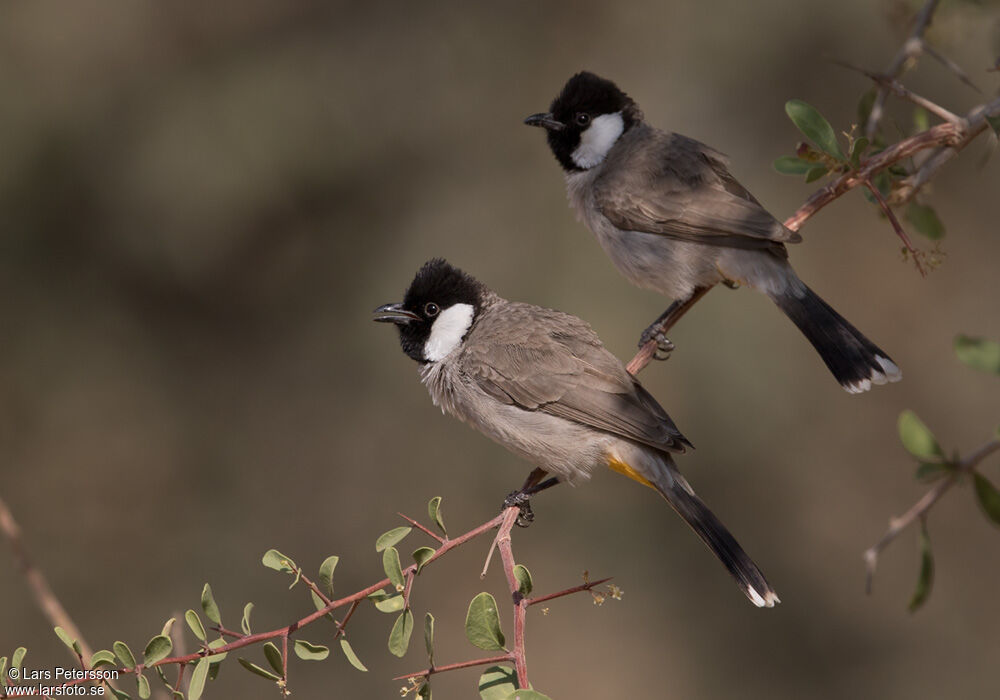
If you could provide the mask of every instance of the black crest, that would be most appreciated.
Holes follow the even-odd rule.
[[[430,334],[434,320],[441,312],[458,303],[470,304],[474,309],[474,317],[478,316],[485,294],[485,287],[474,278],[440,258],[435,258],[424,264],[416,274],[405,294],[402,308],[420,317],[411,322],[398,325],[401,345],[406,354],[417,361],[425,362],[423,351]]]
[[[589,72],[583,71],[570,78],[549,107],[552,118],[566,126],[561,130],[548,130],[547,136],[550,147],[565,170],[580,170],[570,156],[580,143],[580,135],[597,116],[618,112],[622,113],[626,131],[642,119],[642,114],[635,102],[613,82]]]

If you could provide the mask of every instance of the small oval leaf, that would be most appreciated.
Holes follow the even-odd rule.
[[[78,654],[81,654],[81,648],[78,641],[70,637],[59,625],[54,628],[55,635],[71,650]],[[130,668],[136,664],[132,663]]]
[[[408,526],[401,526],[388,531],[378,537],[375,546],[377,552],[383,551],[387,548],[395,545],[401,541],[411,532],[412,528]]]
[[[398,657],[404,656],[407,650],[414,624],[412,612],[407,608],[396,620],[391,631],[388,643],[388,647],[391,653]]]
[[[239,657],[237,662],[247,670],[259,676],[275,681],[279,681],[282,679],[278,676],[249,661],[245,658]]]
[[[429,659],[430,665],[433,666],[433,662],[434,652],[433,648],[434,628],[434,616],[428,611],[425,616],[424,635],[426,651]]]
[[[803,160],[795,156],[786,156],[778,157],[773,163],[774,170],[781,174],[790,175],[802,175],[806,173],[814,167],[814,163]]]
[[[219,609],[215,601],[210,585],[206,583],[203,589],[201,599],[201,605],[206,616],[209,620],[217,624],[221,624],[221,618]]]
[[[983,338],[958,335],[954,341],[954,350],[959,360],[972,368],[1000,375],[1000,343]]]
[[[416,573],[419,574],[423,567],[435,553],[435,550],[429,547],[420,547],[412,553],[412,556],[417,565]]]
[[[325,646],[313,644],[303,639],[296,639],[294,645],[294,652],[300,659],[305,660],[319,661],[326,659],[329,655],[329,648]]]
[[[368,670],[357,656],[346,638],[340,638],[340,645],[343,653],[351,665],[362,672],[367,672]]]
[[[270,549],[262,556],[262,563],[267,567],[280,572],[287,573],[294,573],[292,566],[295,562],[275,549]],[[299,568],[296,565],[295,569]]]
[[[932,207],[912,202],[907,207],[905,215],[906,219],[913,225],[914,229],[930,240],[941,240],[945,235],[945,228],[943,224]]]
[[[391,583],[398,591],[402,591],[405,587],[405,581],[402,572],[398,551],[393,547],[387,547],[383,553],[383,564],[384,570]]]
[[[482,700],[507,700],[519,687],[515,670],[507,666],[494,666],[487,669],[480,677],[478,688]]]
[[[785,106],[786,112],[798,129],[817,146],[831,156],[841,161],[845,159],[833,129],[827,120],[811,105],[801,100],[795,99],[787,101]]]
[[[145,700],[150,698],[151,692],[148,680],[143,674],[137,674],[136,680],[137,682],[137,691],[139,698]]]
[[[154,637],[149,641],[145,648],[143,655],[143,662],[145,666],[151,666],[157,662],[167,657],[172,650],[172,641],[168,636],[160,634]]]
[[[404,596],[398,593],[397,594],[380,599],[375,601],[375,606],[380,612],[387,613],[393,613],[401,611],[405,606]]]
[[[438,496],[431,499],[428,504],[428,514],[430,518],[442,533],[447,536],[446,530],[441,513],[441,507],[442,497]]]
[[[472,644],[483,650],[504,650],[505,639],[500,627],[499,615],[496,602],[493,596],[487,592],[481,592],[470,602],[465,625],[465,632],[467,637]]]
[[[198,614],[193,610],[188,610],[185,614],[185,620],[194,635],[203,642],[206,641],[206,632]]]
[[[271,667],[281,678],[284,674],[283,661],[281,652],[274,643],[268,642],[263,645],[263,651],[266,659]]]
[[[815,181],[826,175],[828,172],[828,168],[822,165],[813,167],[806,173],[805,182],[810,183]]]
[[[900,439],[905,448],[914,456],[923,460],[929,460],[935,458],[943,458],[944,454],[933,435],[926,426],[912,410],[907,409],[900,413],[898,421],[898,427]]]
[[[112,666],[116,665],[116,658],[114,653],[108,650],[100,650],[95,652],[91,658],[90,664],[91,668],[96,668],[103,665],[108,665]]]
[[[116,641],[113,645],[113,649],[120,662],[127,668],[130,669],[135,668],[136,664],[135,658],[128,645],[121,641]]]
[[[21,646],[14,651],[11,657],[10,668],[20,670],[23,664],[23,660],[27,652],[25,647]],[[93,668],[93,661],[91,665]],[[109,654],[111,652],[105,652]],[[112,656],[112,662],[114,657]]]
[[[248,602],[244,608],[241,623],[241,629],[246,636],[251,634],[250,618],[254,605],[252,602]]]
[[[537,691],[529,689],[524,689],[516,691],[507,700],[552,700],[549,697]]]
[[[529,570],[522,565],[519,564],[514,566],[513,574],[518,583],[518,589],[521,594],[525,596],[529,595],[533,589],[533,581]]]
[[[209,670],[210,664],[207,658],[201,658],[196,664],[190,680],[188,692],[188,700],[199,700],[203,692]]]
[[[339,556],[328,556],[321,565],[319,571],[319,582],[325,589],[328,595],[333,595],[333,587],[332,582],[335,569],[339,561]]]

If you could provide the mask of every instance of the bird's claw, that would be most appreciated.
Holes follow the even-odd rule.
[[[505,499],[502,506],[505,511],[507,508],[516,507],[520,510],[516,521],[516,525],[523,528],[527,527],[534,521],[534,514],[530,504],[531,495],[519,490],[509,494]]]
[[[666,336],[656,323],[645,330],[640,337],[639,348],[651,341],[656,342],[656,349],[654,353],[654,358],[661,361],[668,359],[675,346]]]

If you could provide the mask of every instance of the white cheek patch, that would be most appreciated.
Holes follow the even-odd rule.
[[[472,323],[474,315],[474,308],[471,304],[458,303],[440,312],[439,316],[433,322],[430,335],[424,347],[424,358],[431,362],[436,362],[441,360],[451,353],[461,342]]]
[[[602,163],[608,152],[624,131],[624,122],[621,112],[602,115],[594,118],[590,126],[582,132],[580,144],[571,155],[573,161],[579,168],[588,169]]]

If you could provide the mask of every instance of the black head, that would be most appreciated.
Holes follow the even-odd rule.
[[[408,356],[422,363],[439,361],[460,345],[482,308],[486,295],[486,289],[481,283],[441,258],[435,258],[424,264],[417,273],[406,292],[403,302],[383,305],[375,310],[375,321],[393,323],[397,325],[403,350]]]
[[[570,171],[587,169],[602,162],[607,151],[621,135],[642,120],[642,115],[634,101],[611,81],[589,72],[581,72],[572,76],[552,103],[549,112],[532,115],[525,119],[526,124],[546,128],[549,146],[564,169]]]

